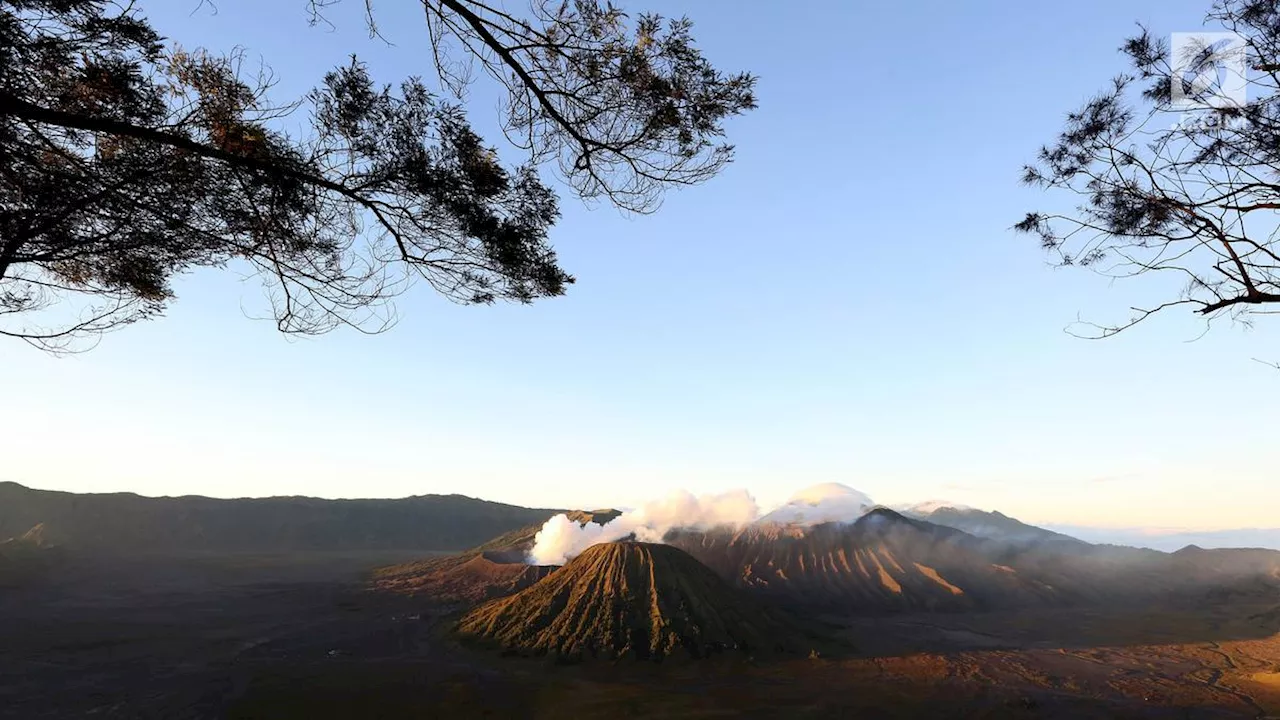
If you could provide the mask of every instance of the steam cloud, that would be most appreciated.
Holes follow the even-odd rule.
[[[677,491],[663,499],[649,503],[636,510],[626,512],[604,525],[592,523],[581,525],[562,514],[550,518],[535,536],[535,543],[528,557],[528,563],[540,565],[562,565],[592,545],[615,541],[633,535],[642,542],[661,542],[669,530],[677,528],[703,529],[723,525],[741,526],[758,521],[808,526],[828,522],[852,522],[874,507],[871,498],[856,490],[833,482],[809,487],[793,495],[787,503],[762,518],[755,499],[744,489],[720,494],[695,496],[685,491]]]
[[[804,489],[796,493],[783,505],[762,518],[761,522],[773,522],[785,524],[798,524],[808,526],[829,522],[853,522],[875,506],[871,498],[862,492],[838,483],[825,483]]]
[[[660,543],[668,531],[674,528],[706,528],[722,525],[740,526],[752,521],[759,515],[759,509],[753,497],[744,489],[721,494],[696,496],[686,491],[677,491],[663,499],[648,503],[636,510],[625,512],[604,525],[592,523],[581,526],[562,514],[551,517],[536,535],[534,546],[529,554],[529,563],[539,565],[561,565],[592,545],[619,540],[633,534],[639,541]]]

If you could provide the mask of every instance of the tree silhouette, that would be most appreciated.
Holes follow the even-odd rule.
[[[1280,204],[1280,8],[1274,0],[1220,0],[1207,15],[1208,21],[1239,37],[1232,55],[1215,38],[1175,46],[1143,29],[1121,47],[1132,69],[1114,79],[1109,87],[1069,116],[1064,130],[1024,172],[1026,184],[1078,193],[1083,202],[1070,214],[1031,212],[1014,228],[1037,237],[1060,265],[1085,267],[1112,278],[1171,276],[1168,298],[1146,307],[1135,307],[1127,321],[1091,326],[1090,337],[1109,337],[1167,308],[1184,307],[1210,319],[1226,315],[1245,322],[1280,301],[1280,246],[1277,242],[1277,214]],[[1223,93],[1224,78],[1234,77],[1245,92],[1243,98]]]
[[[729,163],[733,148],[723,142],[722,120],[754,107],[752,75],[720,73],[696,50],[688,21],[636,16],[587,0],[570,4],[536,2],[525,18],[470,0],[424,1],[433,67],[443,87],[459,98],[476,63],[507,90],[503,129],[525,156],[511,168],[471,128],[463,109],[411,78],[396,87],[376,85],[358,59],[333,70],[304,98],[273,104],[270,72],[246,73],[243,55],[168,48],[137,7],[104,0],[0,0],[0,332],[55,351],[77,349],[107,331],[159,314],[173,298],[172,278],[194,268],[246,265],[263,281],[280,331],[319,334],[342,324],[377,332],[395,319],[389,300],[419,279],[456,302],[529,301],[561,294],[573,279],[559,266],[547,236],[558,215],[556,193],[539,178],[538,167],[552,163],[575,193],[639,212],[653,211],[667,187],[700,183]],[[311,130],[300,137],[284,132],[281,120],[306,114]],[[313,0],[313,20],[337,0]],[[364,5],[371,29],[377,30],[371,4]]]

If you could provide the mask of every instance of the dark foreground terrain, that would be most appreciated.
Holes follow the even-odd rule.
[[[18,719],[60,717],[135,718],[427,717],[726,717],[842,717],[861,710],[878,717],[1119,717],[1152,718],[1280,716],[1280,611],[1275,604],[1223,604],[1163,611],[1055,609],[970,613],[901,614],[874,618],[826,618],[851,648],[843,654],[756,659],[733,655],[701,661],[556,663],[547,659],[510,657],[458,645],[449,633],[457,610],[425,598],[370,592],[364,580],[369,569],[423,554],[383,552],[157,557],[71,562],[42,584],[0,594],[0,717]]]

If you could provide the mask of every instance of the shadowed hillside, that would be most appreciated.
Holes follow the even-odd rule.
[[[726,650],[750,652],[795,649],[797,636],[791,626],[734,589],[685,552],[667,545],[624,542],[594,545],[555,573],[520,593],[488,603],[464,616],[457,626],[461,635],[515,651],[569,656],[657,658],[677,654],[699,657]]]
[[[128,493],[80,494],[30,489],[14,483],[0,483],[0,538],[20,535],[35,525],[43,523],[45,539],[77,553],[268,552],[399,549],[456,550],[475,546],[498,535],[543,522],[558,510],[526,508],[453,495],[430,495],[396,499],[331,500],[305,497],[218,499],[196,496],[151,498]]]
[[[0,540],[0,589],[24,586],[38,580],[53,569],[54,565],[62,559],[61,548],[49,546],[45,539],[43,525],[36,524],[21,536]]]

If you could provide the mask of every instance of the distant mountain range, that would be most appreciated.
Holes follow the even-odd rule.
[[[631,538],[591,545],[562,567],[527,565],[537,526],[515,530],[460,555],[381,569],[374,577],[375,588],[469,608],[454,629],[463,637],[511,653],[581,658],[652,657],[684,652],[698,656],[714,650],[795,646],[805,632],[788,620],[850,614],[994,611],[1061,607],[1193,609],[1229,602],[1264,608],[1280,597],[1280,551],[1186,547],[1173,553],[1124,546],[1098,545],[1021,522],[1000,513],[933,504],[898,511],[877,505],[850,520],[810,523],[809,512],[769,517],[747,525],[673,529],[664,534],[662,545],[633,542]],[[570,519],[582,524],[608,521],[613,514],[574,513]]]
[[[195,496],[153,498],[130,493],[84,494],[38,490],[9,482],[0,482],[0,538],[19,538],[39,524],[42,544],[59,546],[77,554],[122,554],[190,552],[287,552],[321,550],[459,550],[475,546],[502,534],[544,521],[561,510],[524,508],[457,495],[427,495],[397,499],[331,500],[302,497],[219,499]]]
[[[1187,548],[1174,553],[1110,545],[1096,545],[1028,525],[998,513],[967,510],[923,513],[985,533],[981,535],[876,507],[852,522],[834,522],[812,525],[763,522],[740,527],[671,530],[663,542],[684,551],[732,587],[777,605],[813,613],[989,610],[1071,606],[1198,606],[1208,602],[1236,600],[1265,604],[1280,596],[1280,552],[1267,550]],[[557,577],[559,570],[525,564],[536,526],[508,533],[467,553],[382,569],[373,579],[378,588],[465,606],[518,593],[548,600],[532,591]],[[570,640],[570,636],[525,637],[512,628],[504,610],[485,619],[495,624],[492,641],[545,649]],[[608,519],[582,512],[572,518],[581,523]]]
[[[967,507],[931,502],[899,509],[904,516],[960,530],[975,536],[1020,545],[1030,545],[1046,543],[1066,545],[1084,545],[1081,539],[1025,523],[996,511],[984,511]]]
[[[963,530],[973,535],[1012,542],[1034,542],[1079,540],[1094,544],[1119,545],[1173,552],[1188,546],[1196,546],[1207,549],[1222,548],[1259,548],[1280,550],[1280,528],[1238,529],[1215,531],[1174,531],[1138,528],[1102,528],[1068,525],[1032,526],[997,512],[985,511],[940,501],[934,501],[898,508],[904,515]]]
[[[677,531],[667,538],[734,585],[802,604],[850,605],[871,611],[988,608],[1125,599],[1280,590],[1280,552],[1211,549],[1222,544],[1268,547],[1267,532],[1161,535],[1162,551],[1098,544],[997,513],[934,502],[901,510],[873,509],[856,521],[803,528],[768,522],[737,530]],[[151,498],[128,493],[84,494],[36,490],[12,483],[0,483],[0,540],[15,538],[0,548],[6,576],[18,576],[17,568],[43,567],[56,557],[207,552],[285,553],[324,550],[471,551],[449,558],[430,559],[381,571],[376,582],[387,589],[428,594],[463,603],[501,596],[529,586],[548,574],[523,564],[536,532],[558,510],[526,508],[455,495],[432,495],[386,500],[329,500],[300,497],[222,500],[196,496]],[[616,516],[616,510],[574,514],[578,522],[604,522]]]
[[[1060,525],[1050,525],[1051,528],[1089,542],[1134,546],[1172,552],[1188,546],[1196,546],[1209,549],[1220,548],[1260,548],[1280,550],[1280,528],[1248,528],[1211,531],[1192,531],[1134,528],[1100,528]]]

